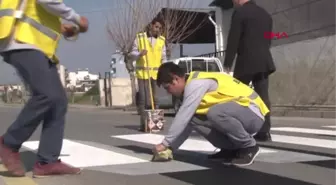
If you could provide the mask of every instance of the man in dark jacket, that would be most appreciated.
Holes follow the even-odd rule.
[[[268,76],[276,70],[270,50],[271,40],[265,37],[264,34],[268,32],[272,32],[272,20],[271,15],[262,8],[257,5],[251,0],[233,0],[235,8],[232,17],[230,30],[228,36],[224,66],[226,71],[230,73],[236,54],[237,54],[236,64],[234,70],[234,77],[246,84],[252,83],[256,92],[258,93],[268,107],[271,108],[268,91]],[[271,141],[270,128],[271,126],[270,115],[265,116],[265,122],[263,127],[255,137],[258,141]]]

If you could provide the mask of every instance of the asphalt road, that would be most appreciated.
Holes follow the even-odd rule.
[[[241,168],[229,167],[205,160],[206,153],[213,153],[215,148],[195,133],[184,143],[175,155],[175,160],[167,163],[150,163],[152,144],[160,142],[169,124],[163,133],[145,134],[137,131],[139,120],[137,115],[125,112],[88,108],[80,108],[78,109],[70,109],[67,119],[64,143],[62,151],[62,160],[72,165],[84,168],[83,174],[76,176],[68,176],[39,179],[32,179],[30,170],[35,161],[35,151],[38,145],[40,127],[29,141],[23,144],[21,155],[28,172],[26,178],[14,178],[7,175],[4,168],[0,164],[0,173],[1,177],[0,184],[17,185],[129,185],[137,184],[156,185],[184,185],[188,184],[203,185],[236,185],[240,184],[277,185],[307,185],[314,184],[335,185],[335,158],[336,140],[335,120],[329,119],[295,118],[273,118],[273,128],[272,132],[274,143],[260,143],[262,151],[253,165]],[[1,120],[0,129],[3,133],[19,112],[20,107],[0,107],[0,116]],[[167,122],[170,123],[172,117],[167,117]]]

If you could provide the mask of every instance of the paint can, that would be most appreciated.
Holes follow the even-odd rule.
[[[155,109],[153,110],[145,110],[145,119],[146,127],[145,132],[149,132],[150,133],[155,132],[159,132],[163,130],[164,128],[165,121],[164,116],[164,110],[162,109]]]

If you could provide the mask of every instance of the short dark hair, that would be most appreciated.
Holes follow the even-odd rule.
[[[153,25],[157,23],[160,23],[163,28],[164,24],[164,23],[162,19],[158,18],[154,18],[151,23]]]
[[[179,77],[184,77],[185,75],[185,73],[183,69],[174,63],[172,62],[167,62],[165,63],[164,63],[159,67],[157,77],[157,84],[159,87],[163,84],[165,84],[172,83],[173,79],[173,75],[175,75]]]

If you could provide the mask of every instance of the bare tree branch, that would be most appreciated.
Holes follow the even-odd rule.
[[[107,29],[111,39],[119,50],[124,54],[129,53],[137,32],[143,31],[155,16],[158,15],[161,9],[166,8],[159,16],[164,22],[164,29],[162,34],[166,37],[167,45],[167,50],[172,50],[174,45],[173,43],[178,43],[192,34],[204,25],[206,19],[202,20],[197,24],[193,24],[196,18],[198,13],[193,10],[195,4],[193,0],[148,0],[144,1],[136,0],[116,0],[117,11],[112,13],[114,14],[110,16],[109,15]],[[190,29],[192,25],[194,27]]]

